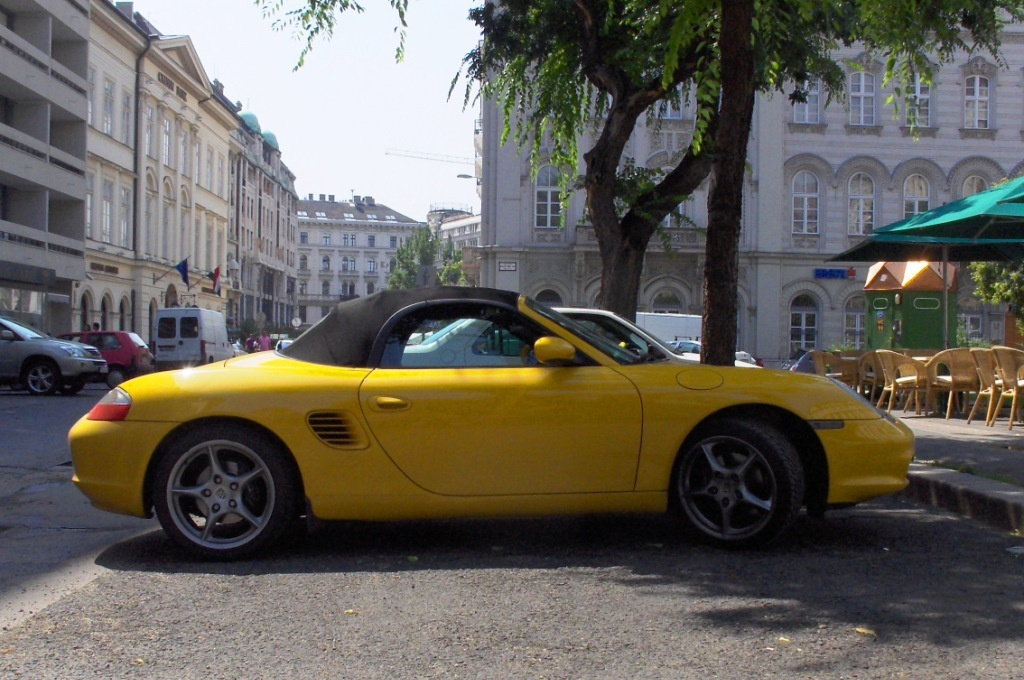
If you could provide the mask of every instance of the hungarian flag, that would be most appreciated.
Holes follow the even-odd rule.
[[[189,275],[188,258],[186,258],[176,265],[175,268],[181,275],[183,279],[183,281],[187,288],[190,288]]]
[[[219,266],[215,268],[212,274],[213,288],[214,294],[219,296],[221,292],[220,275],[221,277]]]

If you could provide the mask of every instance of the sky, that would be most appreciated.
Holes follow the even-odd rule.
[[[448,90],[465,54],[474,48],[480,33],[467,18],[469,8],[482,3],[472,0],[409,0],[405,61],[396,64],[395,51],[399,43],[397,15],[385,0],[363,0],[366,12],[342,14],[331,40],[320,39],[300,69],[293,71],[305,41],[286,31],[276,31],[252,0],[135,0],[134,7],[164,35],[189,35],[208,77],[224,84],[226,97],[256,115],[263,130],[276,134],[284,162],[295,175],[298,197],[333,193],[338,201],[366,195],[414,220],[425,221],[431,206],[466,207],[478,214],[480,204],[475,180],[457,177],[461,174],[473,175],[474,122],[479,116],[475,103],[463,110],[464,83],[448,99]],[[468,159],[466,165],[436,160],[438,156]],[[299,0],[285,0],[293,8]]]

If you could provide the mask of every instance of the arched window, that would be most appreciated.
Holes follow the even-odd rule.
[[[298,265],[299,270],[308,270],[308,256],[304,254],[299,256]]]
[[[659,293],[655,298],[652,304],[652,311],[656,313],[681,313],[682,307],[680,300],[674,293]]]
[[[814,349],[817,344],[818,305],[813,296],[802,294],[795,297],[790,306],[790,353],[803,349]]]
[[[347,256],[343,256],[341,262],[341,271],[346,272],[350,271],[350,260]]]
[[[852,235],[862,235],[870,233],[873,229],[874,195],[874,183],[870,176],[864,173],[855,173],[850,179],[848,186],[848,233]]]
[[[968,129],[988,129],[990,125],[990,114],[989,110],[990,94],[990,84],[989,79],[983,76],[969,76],[965,82],[965,104],[964,127]]]
[[[799,171],[793,179],[792,228],[793,233],[800,234],[818,234],[818,206],[819,202],[818,189],[818,180],[813,174],[807,171]]]
[[[321,284],[321,294],[326,296],[330,294],[330,281],[325,280]]]
[[[537,301],[550,306],[558,306],[562,305],[562,297],[555,291],[550,289],[546,289],[539,292],[535,297]]]
[[[926,178],[919,174],[914,174],[907,177],[904,182],[904,218],[908,218],[926,211],[929,209],[930,199],[930,187]]]
[[[324,271],[330,270],[330,256],[324,255],[321,262],[321,270]]]
[[[849,298],[844,307],[844,345],[857,349],[863,348],[865,344],[866,301],[864,296],[859,295]]]
[[[977,176],[970,176],[964,181],[962,189],[962,196],[965,197],[970,196],[985,191],[989,188],[989,184],[984,178]]]
[[[551,166],[543,166],[538,172],[536,181],[535,198],[535,224],[536,228],[546,229],[557,228],[561,227],[561,208],[559,190],[560,173],[558,169]]]

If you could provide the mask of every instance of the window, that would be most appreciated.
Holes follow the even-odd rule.
[[[179,129],[178,134],[178,155],[180,159],[182,175],[191,176],[191,172],[189,160],[190,155],[189,152],[190,147],[189,142],[189,136],[187,131],[183,129]]]
[[[813,174],[807,171],[799,171],[794,178],[793,184],[792,229],[793,233],[802,234],[818,234],[818,180]]]
[[[801,124],[817,124],[820,120],[819,112],[820,96],[820,86],[817,80],[809,80],[804,87],[806,102],[795,102],[793,110],[793,122]]]
[[[126,145],[131,145],[132,119],[132,93],[126,90],[122,94],[121,131],[121,141]]]
[[[105,243],[111,243],[112,230],[113,226],[113,205],[114,183],[110,180],[103,180],[102,185],[101,224],[101,240]]]
[[[962,189],[962,196],[965,197],[970,196],[985,191],[989,188],[988,182],[984,178],[977,176],[969,176],[964,182]]]
[[[908,125],[919,127],[930,127],[931,123],[930,116],[930,84],[926,82],[918,75],[908,94],[906,104],[906,121]]]
[[[864,296],[857,296],[847,300],[844,310],[844,345],[859,350],[865,346],[865,336],[866,302]]]
[[[969,76],[965,83],[965,106],[964,127],[970,129],[989,129],[989,112],[990,88],[989,79],[983,76]]]
[[[348,246],[353,245],[355,244],[350,244],[350,238],[349,234],[343,234],[342,237],[342,243],[343,247],[350,247]]]
[[[531,322],[515,312],[491,305],[452,303],[434,305],[409,313],[394,326],[386,339],[384,352],[380,364],[382,368],[523,367],[531,365],[529,354],[532,344],[544,334]]]
[[[174,164],[172,154],[172,121],[168,118],[162,119],[162,159],[165,165],[173,168]]]
[[[152,106],[147,106],[145,110],[145,125],[144,134],[145,152],[150,157],[155,157],[154,138],[155,115],[155,111]]]
[[[128,188],[121,188],[121,195],[120,218],[120,228],[118,238],[119,245],[123,247],[131,247],[131,240],[132,204],[132,189]]]
[[[389,239],[389,248],[393,249],[397,248],[397,237],[395,236],[390,236]]]
[[[308,217],[308,215],[307,211],[302,210],[300,210],[296,212],[299,217]]]
[[[88,238],[95,239],[93,215],[93,196],[94,176],[89,172],[86,177],[85,213],[85,233]]]
[[[367,261],[367,272],[372,273],[376,272],[376,263],[374,258],[369,258]]]
[[[366,287],[366,291],[369,296],[375,292],[375,286],[373,282],[367,282]]]
[[[855,173],[850,179],[848,186],[848,235],[862,235],[870,233],[873,228],[874,181],[865,173]]]
[[[689,88],[684,89],[682,85],[678,85],[673,96],[675,100],[666,99],[660,102],[660,115],[663,120],[692,120],[694,117],[696,99],[694,93]]]
[[[535,197],[535,227],[541,229],[559,228],[561,224],[561,208],[558,185],[560,180],[560,172],[552,166],[543,166],[537,174]]]
[[[321,240],[322,245],[327,245],[327,246],[331,245],[331,236],[330,232],[323,232],[322,235],[322,242]]]
[[[212,147],[211,149],[208,144],[207,148],[206,161],[206,180],[205,187],[211,191],[213,190],[213,173],[214,153]],[[197,179],[198,177],[198,168],[197,170]]]
[[[302,231],[299,235],[299,245],[308,245],[308,232]]]
[[[322,257],[321,266],[322,271],[330,271],[330,257],[326,255]]]
[[[114,130],[114,111],[115,101],[114,90],[115,86],[113,81],[109,79],[104,79],[103,92],[103,107],[102,130],[107,135],[113,136]]]
[[[306,280],[302,280],[298,282],[298,294],[303,296],[307,294],[307,288],[308,284]]]
[[[298,267],[300,270],[304,270],[308,269],[308,259],[307,255],[303,254],[298,257]]]
[[[95,94],[96,70],[94,67],[89,67],[87,75],[88,90],[87,103],[87,121],[88,125],[93,126],[95,125],[94,99]]]
[[[926,178],[919,174],[914,174],[907,177],[904,183],[904,218],[908,218],[926,211],[929,209],[929,197],[930,191],[929,184]]]
[[[367,246],[371,248],[375,247],[375,235],[372,235],[372,234],[367,236]]]
[[[354,268],[352,261],[346,256],[341,259],[341,272],[347,272],[352,271]]]
[[[860,71],[850,74],[850,124],[857,126],[875,126],[875,75]]]
[[[326,280],[321,283],[321,294],[325,296],[330,294],[330,282]]]
[[[797,350],[803,349],[807,350],[815,348],[817,343],[817,325],[818,307],[816,301],[809,295],[803,294],[796,297],[792,302],[790,308],[790,350],[791,354]]]
[[[217,179],[216,192],[218,196],[225,197],[225,179],[226,175],[225,170],[225,158],[222,154],[218,154]]]
[[[982,315],[977,312],[961,312],[958,316],[958,325],[962,330],[967,341],[975,341],[979,340],[983,337],[982,326]]]

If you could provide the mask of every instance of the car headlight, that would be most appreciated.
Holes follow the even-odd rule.
[[[81,348],[71,345],[62,345],[61,349],[66,352],[69,356],[77,358],[86,358],[86,353]]]

